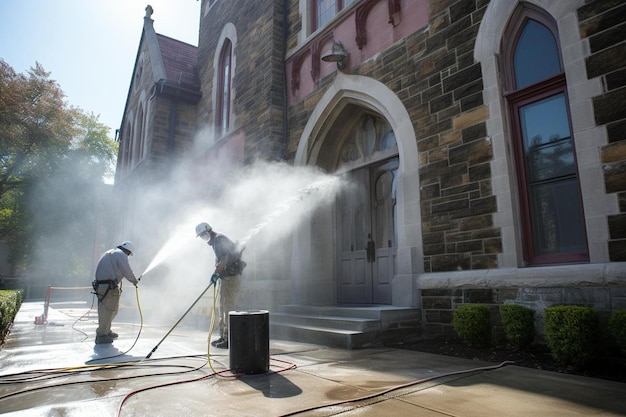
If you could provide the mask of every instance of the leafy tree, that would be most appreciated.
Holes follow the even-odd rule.
[[[60,158],[67,149],[77,132],[74,126],[78,111],[68,107],[64,101],[64,94],[55,81],[48,79],[49,75],[39,63],[28,72],[28,76],[17,74],[4,60],[0,61],[0,198],[8,191],[23,188],[25,183],[35,177],[44,175],[55,169]]]
[[[41,248],[66,248],[50,258],[58,260],[58,268],[53,268],[48,261],[48,269],[58,269],[60,274],[68,275],[68,269],[85,270],[85,262],[76,257],[85,255],[85,248],[93,246],[94,219],[99,209],[95,202],[97,195],[94,191],[102,188],[103,176],[111,174],[117,151],[117,144],[108,137],[109,128],[99,122],[97,117],[65,103],[65,95],[57,83],[49,78],[50,74],[38,63],[25,74],[17,74],[10,65],[0,59],[0,239],[8,241],[10,249],[10,261],[13,267],[28,267],[41,258]],[[83,233],[70,233],[69,229],[79,230]],[[87,255],[86,263],[92,261]],[[74,242],[72,247],[68,247],[69,242]]]

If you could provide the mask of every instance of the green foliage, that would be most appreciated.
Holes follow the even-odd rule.
[[[504,328],[505,338],[513,347],[523,348],[529,345],[533,342],[535,336],[534,315],[535,311],[531,308],[516,304],[504,304],[499,307],[501,317]]]
[[[38,248],[64,247],[67,243],[58,241],[59,237],[79,248],[89,247],[85,240],[93,238],[84,231],[93,231],[94,218],[98,202],[93,190],[103,183],[103,177],[111,174],[117,151],[117,143],[108,137],[109,128],[98,121],[98,117],[66,104],[64,93],[60,87],[38,63],[25,74],[17,74],[10,65],[0,58],[0,239],[7,241],[9,245],[9,261],[13,268],[28,267],[39,257]],[[67,233],[63,217],[71,219],[69,228],[83,232],[77,235]],[[64,263],[69,266],[75,261],[67,258]],[[60,275],[67,275],[69,271],[61,271]],[[75,236],[84,236],[82,241]],[[66,250],[65,254],[74,253]]]
[[[626,355],[626,310],[616,310],[612,312],[609,321],[609,329],[612,335],[616,341],[622,352]]]
[[[466,304],[458,307],[454,310],[453,317],[453,327],[458,337],[465,343],[471,346],[485,346],[489,344],[491,335],[490,316],[490,309],[488,305],[484,304]]]
[[[22,303],[23,295],[22,290],[0,290],[0,340],[3,344],[6,336]]]
[[[561,364],[581,368],[588,364],[595,356],[599,331],[599,325],[597,313],[590,307],[568,305],[549,307],[544,310],[545,334],[547,344],[554,359]]]

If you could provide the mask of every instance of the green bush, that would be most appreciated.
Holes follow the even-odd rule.
[[[591,307],[575,306],[555,306],[544,309],[545,335],[547,343],[553,357],[558,363],[579,368],[585,366],[594,358],[599,332],[598,315]]]
[[[10,328],[21,305],[23,296],[22,294],[22,290],[0,290],[0,342],[4,344],[4,339]]]
[[[458,337],[466,344],[472,346],[485,346],[489,344],[491,335],[490,318],[490,309],[488,305],[484,304],[466,304],[458,307],[454,310],[453,317],[453,327]]]
[[[609,329],[612,335],[620,348],[622,353],[626,355],[626,310],[616,310],[612,312],[609,321]]]
[[[531,344],[534,340],[535,335],[534,316],[535,312],[534,309],[522,305],[514,304],[504,304],[499,307],[501,317],[504,329],[504,333],[507,341],[513,346],[519,348],[523,348]]]

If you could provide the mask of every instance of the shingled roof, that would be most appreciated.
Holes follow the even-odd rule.
[[[181,87],[198,90],[200,86],[199,78],[197,68],[197,47],[168,37],[163,35],[157,34],[158,41],[168,82]]]

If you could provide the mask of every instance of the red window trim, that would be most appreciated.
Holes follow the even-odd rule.
[[[511,131],[511,138],[516,169],[516,177],[519,196],[519,212],[521,240],[525,265],[530,266],[538,266],[554,264],[579,263],[589,262],[588,240],[585,235],[586,250],[582,251],[547,255],[539,255],[535,252],[527,178],[524,149],[518,110],[521,106],[562,92],[566,99],[570,131],[573,135],[567,90],[567,81],[564,72],[516,91],[513,55],[523,28],[530,18],[543,25],[550,30],[558,44],[559,36],[557,23],[552,17],[539,7],[526,3],[521,3],[510,18],[510,22],[504,33],[501,51],[502,61],[501,69],[503,74],[504,97],[507,101]],[[581,206],[583,202],[580,190],[580,181],[574,143],[572,147]],[[558,48],[559,60],[563,66],[562,49]]]
[[[556,76],[526,88],[518,92],[507,95],[512,123],[512,139],[517,172],[517,181],[519,194],[521,214],[522,244],[524,252],[524,261],[531,266],[570,263],[580,263],[589,262],[588,241],[585,233],[586,249],[581,251],[567,252],[557,254],[543,255],[536,254],[532,225],[530,199],[527,180],[528,174],[526,170],[525,153],[519,117],[519,109],[528,104],[559,94],[563,94],[567,103],[569,103],[565,74],[560,74]],[[578,186],[579,195],[582,196],[580,189],[580,183],[574,143],[572,137],[572,148]],[[569,106],[567,109],[570,132],[574,132],[571,125],[571,116]],[[584,208],[581,208],[584,220]],[[582,198],[579,199],[582,207]]]

